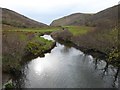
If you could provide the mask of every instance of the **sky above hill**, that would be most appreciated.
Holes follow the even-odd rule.
[[[49,24],[54,20],[61,17],[74,13],[95,13],[105,9],[113,6],[118,4],[119,0],[0,0],[0,7],[5,8],[7,8],[15,11],[21,14],[30,18],[38,21],[41,22],[48,24]]]

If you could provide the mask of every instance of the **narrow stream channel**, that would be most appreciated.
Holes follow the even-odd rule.
[[[26,64],[22,70],[24,71],[24,75],[19,78],[19,79],[15,81],[18,85],[18,87],[25,88],[110,88],[117,87],[118,85],[118,77],[116,80],[115,76],[117,71],[117,69],[110,65],[109,65],[106,70],[106,62],[102,60],[101,61],[97,60],[95,60],[92,56],[88,55],[86,55],[82,52],[81,51],[76,49],[73,47],[68,47],[57,42],[57,44],[55,48],[49,53],[45,54],[45,57],[40,58],[40,57],[37,58],[32,60],[28,63]],[[53,40],[49,35],[46,35],[42,36],[42,37],[49,40]]]

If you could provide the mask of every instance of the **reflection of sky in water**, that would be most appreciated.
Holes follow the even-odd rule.
[[[98,88],[107,87],[112,87],[112,85],[113,77],[109,75],[104,77],[101,77],[103,70],[99,70],[105,67],[105,65],[106,65],[104,61],[99,61],[97,64],[97,69],[95,69],[95,64],[92,56],[83,54],[82,52],[74,48],[69,48],[63,45],[60,45],[58,42],[56,47],[49,53],[45,54],[45,57],[40,58],[40,57],[37,58],[33,60],[28,64],[28,68],[24,69],[27,71],[26,76],[25,83],[25,87],[42,88],[62,88],[60,87],[67,88],[71,88],[69,87],[76,88],[74,87],[79,88],[77,87],[84,88],[89,87],[94,88],[94,87]],[[109,71],[112,73],[113,73],[110,69]]]
[[[44,37],[42,38],[49,40],[53,40],[54,42],[53,38],[50,37],[52,36],[46,35],[40,37]]]

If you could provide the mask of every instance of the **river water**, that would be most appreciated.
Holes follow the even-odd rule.
[[[18,87],[25,88],[108,88],[117,87],[118,85],[118,78],[115,77],[117,70],[117,69],[110,65],[108,67],[107,64],[104,60],[95,60],[92,56],[88,55],[86,55],[82,52],[72,47],[69,47],[61,44],[57,42],[56,46],[50,53],[46,53],[45,56],[46,57],[39,57],[34,59],[29,62],[22,68],[23,74],[21,77],[16,80],[15,81]],[[42,37],[49,40],[53,40],[49,35],[46,35],[42,36]],[[107,69],[106,67],[107,65]]]

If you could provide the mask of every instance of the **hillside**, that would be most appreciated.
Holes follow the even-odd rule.
[[[87,25],[98,26],[100,26],[104,28],[108,28],[115,27],[117,25],[118,21],[118,5],[117,5],[115,6],[114,6],[104,10],[97,13],[92,16],[86,21]]]
[[[98,26],[100,25],[104,27],[109,26],[107,27],[112,27],[116,25],[117,24],[118,16],[118,5],[114,6],[104,10],[92,15],[88,14],[84,14],[78,13],[67,16],[64,17],[53,21],[51,24],[51,26],[59,26],[74,25],[78,25],[93,26]]]
[[[80,26],[81,21],[80,23],[79,21],[78,24],[74,24],[76,25],[80,25],[78,26],[73,26],[75,25],[73,24],[70,26],[65,26],[68,24],[62,24],[62,26],[61,30],[54,32],[51,34],[54,39],[60,42],[68,43],[72,43],[74,47],[78,48],[79,49],[85,53],[89,54],[98,58],[102,58],[104,57],[108,63],[113,64],[115,65],[113,66],[120,66],[120,60],[118,46],[120,46],[119,35],[117,34],[120,34],[119,31],[120,18],[118,18],[118,16],[120,13],[119,7],[120,5],[115,5],[117,6],[114,6],[99,12],[95,14],[90,16],[90,17],[86,19],[84,26]],[[61,20],[52,21],[55,23],[59,22]],[[65,22],[64,20],[66,19],[62,18],[64,19],[63,22],[63,23]],[[52,24],[50,25],[55,25],[53,24]],[[63,28],[64,26],[64,30]],[[58,25],[59,27],[59,24]]]
[[[8,25],[16,27],[30,28],[36,27],[40,27],[47,26],[47,25],[36,21],[26,17],[18,13],[8,9],[4,8],[2,8],[2,22],[4,25]]]
[[[76,14],[72,14],[68,16],[63,17],[59,19],[53,21],[50,25],[53,26],[60,26],[73,25],[84,25],[86,20],[91,16],[93,15],[89,14],[85,14],[79,13],[74,13]]]

